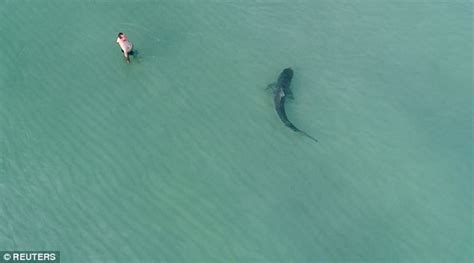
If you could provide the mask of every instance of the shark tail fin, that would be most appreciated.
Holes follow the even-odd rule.
[[[317,139],[303,131],[294,126],[291,122],[286,123],[287,126],[293,130],[293,131],[298,132],[304,135],[309,138],[315,142],[320,142]]]
[[[304,131],[300,131],[302,134],[311,139],[315,142],[316,142],[317,144],[318,140],[305,132]]]

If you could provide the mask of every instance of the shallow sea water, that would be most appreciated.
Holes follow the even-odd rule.
[[[473,1],[116,1],[0,0],[0,33],[5,39],[0,67],[0,250],[60,250],[62,262],[468,262],[474,261],[472,173],[473,47]],[[264,90],[286,66],[295,71],[292,87],[295,99],[287,102],[287,115],[296,126],[320,140],[318,144],[284,127],[274,111],[271,92]],[[138,54],[127,66],[114,40],[119,31],[127,33]]]

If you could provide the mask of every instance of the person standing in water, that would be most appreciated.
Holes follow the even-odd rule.
[[[130,60],[129,55],[133,55],[133,45],[128,39],[127,35],[122,32],[120,32],[119,34],[118,32],[118,37],[116,42],[118,43],[126,59],[127,63],[130,63]]]

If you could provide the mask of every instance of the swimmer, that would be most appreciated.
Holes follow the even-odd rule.
[[[133,50],[133,45],[128,39],[127,35],[121,32],[119,34],[118,32],[117,45],[118,43],[126,59],[126,63],[130,63],[130,60],[129,55],[133,54],[132,48]]]

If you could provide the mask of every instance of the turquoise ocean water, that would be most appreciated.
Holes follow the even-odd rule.
[[[62,262],[473,262],[473,72],[473,1],[208,1],[118,1],[0,0],[0,28],[2,53],[0,57],[0,250],[60,250]],[[295,99],[287,103],[287,113],[293,124],[320,140],[317,144],[285,127],[275,113],[270,92],[264,89],[289,65],[295,70],[292,86]],[[138,52],[127,66],[115,41],[119,31],[126,32]]]

